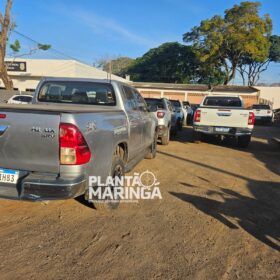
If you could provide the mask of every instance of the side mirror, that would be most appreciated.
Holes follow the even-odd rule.
[[[151,112],[156,112],[157,110],[157,106],[155,105],[149,105],[148,107],[148,111]]]

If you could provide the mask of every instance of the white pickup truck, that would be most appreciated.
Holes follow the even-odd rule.
[[[269,105],[263,104],[256,104],[252,106],[252,109],[255,115],[256,122],[260,122],[268,124],[272,124],[273,116],[273,111]]]
[[[228,96],[214,95],[209,95],[204,98],[201,104],[195,113],[193,122],[194,142],[200,141],[203,136],[210,135],[236,138],[239,147],[247,147],[251,140],[251,136],[255,120],[255,116],[252,110],[245,109],[241,97],[232,95]]]

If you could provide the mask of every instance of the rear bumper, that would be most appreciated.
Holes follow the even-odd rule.
[[[255,116],[256,123],[257,122],[271,122],[272,120],[272,116]]]
[[[163,125],[159,125],[157,130],[158,136],[159,137],[161,137],[165,135],[167,130],[168,130],[168,127]]]
[[[68,199],[76,197],[85,193],[86,185],[86,181],[83,176],[77,177],[62,178],[49,175],[35,175],[31,174],[19,180],[18,185],[8,184],[4,184],[0,183],[0,198],[6,199],[25,200],[39,201],[46,200],[59,200]]]
[[[229,128],[229,130],[227,131],[217,131],[216,129],[222,127],[208,126],[200,126],[194,125],[193,127],[194,131],[212,135],[221,135],[234,136],[251,135],[252,133],[252,129],[248,128]]]

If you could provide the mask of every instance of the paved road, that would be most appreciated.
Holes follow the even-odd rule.
[[[191,128],[186,128],[167,146],[159,146],[159,152],[156,160],[143,160],[132,172],[154,171],[160,183],[163,200],[149,201],[141,201],[137,204],[124,204],[117,210],[109,213],[96,211],[74,200],[44,203],[32,203],[8,201],[0,201],[0,279],[74,279],[279,279],[280,269],[279,247],[280,241],[280,147],[269,139],[280,134],[280,128],[260,126],[256,128],[252,144],[248,149],[238,150],[233,143],[208,143],[194,144],[190,142]]]

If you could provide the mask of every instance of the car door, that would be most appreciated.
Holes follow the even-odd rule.
[[[176,112],[175,114],[174,109],[170,101],[168,100],[166,100],[168,111],[170,115],[170,116],[171,127],[176,127]]]
[[[133,159],[134,158],[141,152],[142,148],[142,140],[143,128],[142,115],[138,108],[138,105],[136,101],[134,93],[132,88],[128,86],[123,86],[124,100],[124,105],[128,119],[129,127],[129,160]]]
[[[150,146],[153,140],[154,136],[153,125],[153,121],[151,113],[148,110],[147,104],[146,103],[144,99],[139,92],[135,89],[133,89],[134,94],[137,102],[138,110],[140,111],[142,118],[142,149],[145,149]]]

